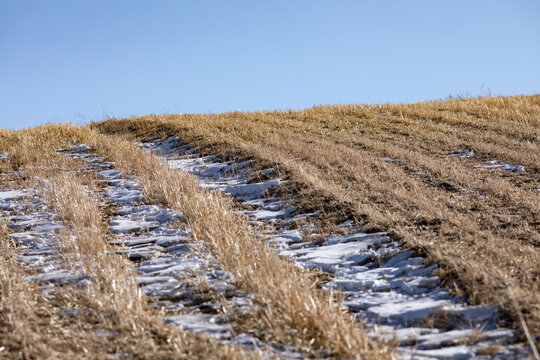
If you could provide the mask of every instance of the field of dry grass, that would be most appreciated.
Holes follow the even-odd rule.
[[[161,312],[148,306],[148,301],[137,285],[132,264],[124,256],[113,254],[108,243],[107,217],[109,213],[97,199],[94,193],[100,188],[92,174],[66,171],[80,168],[81,164],[56,153],[56,149],[91,133],[69,125],[45,126],[23,131],[1,132],[3,149],[13,155],[2,163],[2,185],[23,188],[46,182],[49,188],[47,202],[49,207],[57,211],[57,217],[67,225],[62,231],[62,254],[57,254],[66,269],[82,268],[83,273],[93,281],[84,288],[64,285],[47,295],[37,284],[24,280],[34,272],[17,260],[18,249],[8,236],[11,231],[5,222],[0,222],[0,354],[2,358],[26,359],[49,358],[110,358],[110,353],[123,354],[133,358],[151,358],[159,359],[182,358],[244,359],[257,357],[241,349],[225,345],[210,337],[196,334],[163,323]],[[75,315],[69,315],[68,309],[81,310]]]
[[[251,232],[245,218],[233,214],[234,207],[231,200],[219,193],[202,189],[193,175],[172,170],[152,155],[130,142],[119,138],[106,138],[102,136],[86,141],[116,163],[118,169],[137,174],[147,195],[173,208],[181,210],[186,217],[196,238],[205,242],[223,268],[233,274],[240,289],[257,294],[257,300],[265,310],[251,326],[263,328],[269,340],[292,344],[310,353],[318,349],[330,350],[334,355],[360,357],[366,359],[388,358],[393,348],[383,343],[378,344],[367,341],[356,323],[331,294],[317,289],[312,277],[297,268],[290,262],[281,258],[262,241],[256,239],[255,234]]]
[[[48,203],[59,212],[59,219],[72,225],[63,236],[65,251],[84,259],[84,270],[97,282],[84,291],[63,288],[53,299],[44,296],[39,288],[22,280],[29,270],[16,261],[17,248],[8,240],[9,228],[0,223],[0,341],[8,358],[32,358],[39,354],[59,356],[56,350],[61,344],[63,353],[84,357],[106,356],[102,338],[95,335],[93,330],[104,328],[117,333],[116,351],[147,357],[245,358],[255,356],[216,340],[164,325],[157,310],[151,309],[135,283],[132,265],[119,255],[111,254],[106,224],[111,212],[88,191],[99,192],[99,185],[91,174],[59,172],[81,166],[55,151],[71,143],[85,143],[124,172],[136,174],[147,197],[183,212],[196,238],[204,242],[225,270],[231,272],[242,290],[255,293],[263,311],[258,321],[243,320],[245,327],[266,334],[268,340],[292,344],[313,355],[323,348],[338,356],[378,359],[392,358],[393,345],[366,340],[360,328],[332,294],[318,289],[316,277],[281,258],[255,237],[245,218],[235,214],[235,202],[218,193],[201,189],[193,176],[173,171],[155,157],[134,145],[132,141],[179,136],[184,142],[197,145],[202,153],[254,159],[257,164],[276,168],[299,197],[305,211],[321,210],[330,226],[351,218],[366,231],[385,231],[440,265],[439,274],[456,293],[464,292],[474,304],[501,304],[514,328],[521,327],[521,315],[533,335],[540,335],[540,165],[540,95],[524,97],[497,97],[454,100],[403,105],[323,106],[301,111],[242,113],[238,112],[212,115],[162,115],[110,120],[81,127],[69,125],[48,125],[21,131],[0,131],[0,151],[11,155],[0,162],[2,182],[21,187],[33,186],[37,179],[47,179],[51,187]],[[95,314],[106,313],[112,316],[81,316],[75,321],[64,318],[59,308],[83,304]],[[525,167],[524,173],[481,168],[485,161],[495,160]],[[448,155],[457,150],[475,151],[475,158],[459,158]],[[63,259],[68,265],[73,257]]]
[[[388,231],[407,246],[416,249],[441,266],[439,273],[447,283],[466,293],[474,304],[499,303],[519,328],[519,313],[523,315],[533,334],[540,334],[540,220],[539,216],[540,128],[540,95],[530,96],[474,98],[401,105],[370,105],[323,106],[301,111],[243,113],[239,112],[211,115],[158,115],[105,121],[91,126],[105,134],[123,135],[141,139],[178,135],[184,142],[196,144],[204,152],[249,157],[276,168],[294,183],[307,209],[322,209],[334,215],[337,211],[342,219],[353,218],[368,231]],[[483,162],[492,160],[524,166],[525,171],[521,173],[482,169]],[[475,158],[449,157],[450,152],[461,149],[475,152]],[[384,161],[385,157],[401,162]]]
[[[3,232],[2,243],[8,250],[3,258],[8,266],[3,268],[6,283],[1,294],[3,313],[8,314],[22,314],[7,319],[0,331],[2,342],[8,345],[4,354],[13,357],[32,357],[43,351],[60,356],[50,351],[57,345],[54,337],[46,340],[43,335],[53,330],[64,334],[62,353],[72,356],[104,356],[111,351],[110,346],[116,347],[114,351],[144,358],[176,357],[199,358],[242,358],[256,356],[237,348],[220,344],[217,340],[166,326],[159,319],[159,313],[150,307],[136,284],[134,271],[128,260],[110,252],[106,223],[111,210],[102,208],[90,191],[99,191],[99,185],[94,177],[87,173],[69,172],[81,165],[55,152],[70,143],[86,143],[107,159],[114,161],[118,169],[136,175],[147,196],[184,213],[196,238],[203,240],[214,254],[222,267],[233,274],[240,289],[256,294],[262,313],[236,320],[244,322],[243,328],[264,333],[267,340],[290,344],[313,356],[321,349],[334,355],[372,359],[391,359],[393,346],[367,340],[355,320],[347,313],[333,294],[318,289],[312,275],[295,267],[289,262],[280,258],[261,241],[256,241],[244,218],[233,213],[234,207],[231,201],[221,194],[201,189],[193,176],[171,170],[154,156],[122,138],[106,137],[89,128],[68,125],[44,126],[22,131],[0,131],[3,145],[0,150],[11,154],[1,165],[4,182],[24,188],[40,180],[49,184],[49,206],[58,211],[58,218],[72,226],[62,234],[66,266],[77,266],[81,261],[85,273],[95,282],[83,291],[64,287],[56,293],[56,299],[51,303],[36,286],[22,287],[24,274],[30,272],[15,261],[16,249],[7,237],[7,230]],[[46,303],[45,316],[51,317],[62,308],[84,306],[91,314],[77,319],[77,328],[67,327],[59,321],[54,324],[48,321],[34,329],[25,318],[31,314],[37,300]],[[117,334],[109,346],[100,346],[101,339],[91,332],[102,328]],[[14,278],[7,276],[11,272],[21,275]],[[84,338],[84,344],[77,343],[78,338]],[[22,297],[22,301],[10,301]]]

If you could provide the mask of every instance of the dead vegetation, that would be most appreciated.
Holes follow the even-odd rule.
[[[532,336],[540,334],[540,224],[539,215],[540,100],[538,96],[466,99],[405,105],[325,106],[301,111],[153,116],[106,121],[85,127],[48,125],[22,131],[0,131],[0,153],[5,150],[10,156],[0,162],[0,172],[10,181],[33,183],[36,173],[55,180],[51,199],[66,221],[76,221],[77,234],[66,234],[68,248],[78,254],[90,254],[96,265],[84,267],[99,281],[88,291],[61,291],[54,300],[46,299],[37,287],[21,285],[25,272],[15,260],[15,249],[3,234],[0,295],[1,312],[0,333],[7,357],[38,357],[36,353],[56,355],[57,346],[80,357],[99,357],[111,350],[102,344],[119,347],[114,351],[158,358],[199,356],[204,358],[245,357],[246,353],[221,345],[217,341],[165,326],[153,310],[148,309],[133,280],[132,268],[127,260],[107,254],[103,214],[89,197],[71,204],[62,192],[84,194],[89,182],[75,175],[56,175],[51,169],[69,169],[72,163],[55,155],[55,150],[71,143],[85,142],[117,165],[120,170],[136,172],[146,193],[166,205],[183,210],[196,237],[206,242],[224,268],[232,273],[245,290],[256,293],[265,313],[256,321],[243,323],[248,328],[262,328],[270,340],[291,342],[309,352],[327,348],[337,355],[378,359],[392,357],[392,346],[367,341],[333,295],[318,290],[314,278],[273,254],[253,236],[244,219],[232,213],[233,202],[217,193],[201,190],[193,177],[171,170],[126,140],[177,136],[200,147],[202,152],[248,157],[275,168],[288,179],[307,210],[322,210],[330,223],[352,218],[367,231],[388,231],[407,246],[418,250],[442,266],[439,274],[458,291],[464,291],[475,304],[499,303],[518,327],[526,323]],[[526,167],[524,174],[479,169],[483,162],[495,159]],[[82,306],[94,310],[88,315],[68,319],[58,311],[59,306]],[[92,331],[103,328],[116,332],[113,342],[106,342]],[[476,158],[462,159],[447,156],[458,149],[475,151]],[[100,316],[104,311],[115,316]],[[79,217],[80,211],[91,214]]]
[[[23,132],[8,132],[0,134],[13,142],[7,141],[9,154],[17,154],[7,164],[3,162],[4,172],[17,171],[17,175],[8,177],[17,185],[17,177],[27,177],[26,185],[46,181],[50,189],[48,200],[49,206],[57,211],[60,219],[68,225],[62,233],[63,249],[61,261],[67,269],[80,269],[92,280],[88,286],[82,287],[63,285],[47,296],[37,284],[24,280],[32,271],[18,262],[14,244],[9,238],[6,223],[0,223],[0,355],[4,358],[24,359],[43,358],[109,358],[111,354],[133,358],[171,359],[176,358],[242,359],[256,357],[241,349],[225,345],[208,336],[198,335],[164,324],[161,311],[147,307],[147,300],[136,283],[134,269],[128,260],[112,252],[106,241],[107,233],[106,220],[100,210],[100,205],[93,192],[92,179],[84,178],[79,174],[67,173],[63,165],[75,163],[56,154],[54,150],[64,145],[76,135],[80,136],[81,131],[68,125],[32,129],[28,135]],[[30,153],[40,148],[40,157]],[[48,136],[48,142],[39,136],[44,133]]]
[[[125,352],[134,357],[147,355],[153,357],[242,358],[249,356],[244,351],[223,345],[213,339],[165,326],[156,311],[146,307],[147,299],[142,295],[135,282],[133,269],[127,260],[108,251],[104,215],[90,190],[99,188],[88,176],[58,170],[76,167],[73,160],[66,160],[54,151],[71,143],[84,142],[115,163],[118,168],[126,172],[137,174],[140,183],[148,196],[170,207],[181,209],[186,216],[196,237],[208,245],[224,269],[233,273],[240,288],[257,294],[257,300],[263,310],[259,319],[249,327],[266,334],[266,340],[289,343],[316,357],[321,349],[336,355],[380,359],[392,357],[392,347],[387,344],[367,341],[356,323],[331,293],[320,291],[312,277],[276,255],[261,242],[256,241],[244,218],[234,214],[231,201],[218,193],[201,189],[193,176],[171,170],[154,156],[145,152],[130,142],[116,137],[106,137],[88,128],[79,128],[68,124],[32,129],[20,132],[4,132],[0,134],[6,140],[1,150],[11,154],[3,164],[3,173],[16,172],[13,178],[26,177],[29,185],[35,183],[36,176],[47,179],[50,188],[49,199],[50,206],[58,211],[59,218],[71,224],[72,228],[64,232],[63,238],[66,255],[63,259],[67,267],[76,267],[81,259],[85,272],[94,281],[85,289],[62,288],[47,313],[54,313],[60,307],[84,308],[87,312],[77,318],[77,328],[65,328],[61,325],[54,331],[85,337],[84,346],[67,342],[66,351],[73,354],[105,355],[111,348],[96,349],[98,337],[88,333],[97,329],[114,332],[114,345],[119,353]],[[16,358],[18,348],[40,351],[31,345],[14,342],[7,353]],[[43,339],[37,339],[34,343],[43,344]],[[32,155],[40,148],[40,156]],[[47,137],[49,142],[43,141],[41,136]],[[40,139],[33,143],[33,137]]]
[[[122,354],[131,358],[141,358],[164,359],[177,358],[242,359],[250,357],[241,350],[225,346],[210,338],[191,334],[165,325],[158,314],[143,309],[138,295],[129,292],[137,290],[136,285],[122,283],[122,269],[105,268],[99,281],[88,289],[61,288],[51,297],[47,297],[37,285],[24,280],[29,271],[17,261],[16,250],[8,240],[4,232],[1,238],[0,247],[2,253],[0,260],[0,357],[12,359],[39,359],[44,358],[67,359],[79,358],[98,359],[110,358],[110,354]],[[111,288],[102,285],[111,284],[111,280],[117,281],[117,285]],[[96,267],[105,265],[103,261],[95,263]],[[81,310],[75,312],[67,310]]]
[[[389,231],[408,246],[427,254],[431,260],[441,265],[440,274],[448,284],[456,285],[467,294],[473,304],[499,303],[512,318],[516,327],[520,327],[519,314],[523,315],[533,335],[540,334],[540,303],[537,295],[540,291],[540,191],[539,173],[540,169],[540,95],[530,96],[474,98],[401,105],[322,106],[302,111],[243,113],[239,112],[211,115],[160,115],[107,121],[91,125],[104,134],[120,134],[136,138],[179,136],[184,142],[196,144],[204,151],[234,156],[248,156],[278,169],[296,184],[301,197],[309,208],[328,209],[327,214],[338,208],[343,218],[353,218],[368,231]],[[495,160],[525,166],[525,172],[519,173],[482,169],[483,162]],[[474,151],[476,157],[459,159],[448,155],[457,150]],[[509,288],[516,299],[509,297]]]
[[[264,329],[269,340],[293,344],[309,353],[316,354],[318,350],[328,350],[334,355],[372,359],[391,358],[392,347],[384,343],[376,343],[366,340],[355,321],[335,298],[332,294],[319,290],[311,277],[286,260],[282,259],[263,242],[257,240],[244,218],[233,213],[234,207],[231,200],[219,193],[202,189],[193,175],[171,169],[152,155],[128,141],[118,138],[97,137],[91,145],[108,158],[114,161],[119,169],[137,174],[141,185],[148,196],[172,208],[180,209],[186,217],[195,238],[206,243],[222,267],[233,274],[238,286],[249,293],[256,293],[258,303],[265,309],[259,316],[256,327]]]

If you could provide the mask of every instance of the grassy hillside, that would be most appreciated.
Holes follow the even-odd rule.
[[[334,217],[337,210],[340,219],[331,218],[330,223],[352,217],[368,231],[389,231],[408,246],[427,254],[432,261],[441,264],[440,274],[447,282],[468,295],[474,304],[499,303],[517,321],[522,313],[535,334],[540,330],[540,226],[540,95],[530,96],[459,99],[403,105],[366,105],[322,106],[300,111],[242,113],[238,112],[210,115],[158,115],[105,121],[91,126],[104,134],[119,134],[140,139],[177,135],[186,142],[197,144],[203,151],[252,158],[279,169],[290,179],[303,199],[306,208],[323,209]],[[481,168],[485,162],[493,160],[523,166],[524,173]],[[458,158],[450,155],[457,150],[474,151],[474,158]]]
[[[57,217],[69,228],[61,232],[62,253],[57,256],[67,268],[79,268],[96,283],[84,289],[64,285],[49,297],[35,284],[26,285],[25,276],[34,275],[36,271],[17,262],[16,255],[19,250],[9,236],[13,231],[5,221],[0,221],[0,243],[2,250],[0,273],[0,338],[7,356],[14,358],[39,356],[67,358],[86,354],[99,358],[111,353],[129,354],[131,358],[260,358],[259,352],[250,353],[237,346],[228,346],[209,336],[195,334],[163,323],[164,312],[148,305],[152,302],[136,287],[134,266],[123,257],[116,255],[109,241],[113,237],[106,227],[117,209],[109,203],[97,200],[104,185],[94,171],[82,168],[80,162],[65,157],[58,149],[70,144],[85,143],[126,174],[136,174],[147,199],[182,211],[196,239],[203,239],[223,268],[234,276],[240,290],[256,294],[261,313],[244,315],[238,318],[230,314],[247,331],[259,332],[269,340],[294,346],[309,357],[317,356],[322,349],[326,354],[369,359],[393,359],[393,345],[383,342],[372,342],[365,338],[361,325],[343,309],[339,297],[318,287],[317,274],[297,268],[290,262],[281,258],[261,241],[257,241],[245,218],[234,213],[232,201],[217,192],[201,189],[193,175],[174,171],[156,157],[131,142],[119,137],[106,137],[88,127],[65,125],[47,125],[20,131],[0,131],[2,150],[10,154],[0,162],[3,187],[25,189],[38,185],[39,192],[46,194],[48,207],[57,211]],[[207,285],[194,278],[192,286],[195,293],[205,293]],[[103,331],[114,333],[114,341],[104,342],[96,332]],[[85,309],[72,318],[63,309]],[[220,294],[213,294],[218,302]]]
[[[0,183],[3,189],[20,189],[31,193],[18,204],[26,211],[17,213],[14,217],[28,217],[29,221],[24,227],[32,232],[33,224],[51,226],[43,218],[49,208],[57,222],[66,225],[61,231],[53,231],[60,240],[57,253],[53,253],[50,260],[67,271],[76,270],[93,281],[88,285],[81,287],[67,283],[53,288],[43,283],[28,281],[28,277],[37,275],[36,266],[47,258],[37,258],[37,264],[23,264],[18,256],[29,248],[18,245],[9,235],[21,230],[10,227],[7,218],[0,219],[0,357],[11,359],[40,359],[45,358],[66,359],[81,358],[104,359],[113,354],[138,358],[168,359],[172,358],[249,359],[255,357],[236,347],[224,345],[207,336],[201,336],[163,323],[163,315],[160,310],[148,306],[148,300],[137,285],[133,265],[126,257],[116,254],[109,242],[111,238],[107,225],[114,211],[112,205],[99,200],[103,185],[94,172],[82,168],[83,164],[55,151],[74,142],[84,142],[103,147],[103,152],[110,142],[89,129],[65,125],[46,125],[19,131],[7,131],[0,129],[0,149],[10,155],[0,160]],[[115,149],[120,150],[121,144],[115,142]]]
[[[283,193],[293,193],[305,212],[320,211],[320,232],[332,232],[344,220],[352,220],[367,232],[384,231],[440,266],[437,273],[455,294],[466,294],[473,304],[500,304],[513,328],[528,328],[534,337],[540,333],[540,95],[531,96],[460,99],[404,105],[366,105],[322,106],[300,111],[232,113],[209,115],[156,115],[104,121],[80,127],[68,124],[43,126],[14,132],[0,129],[0,157],[1,188],[48,187],[47,207],[57,211],[58,220],[70,225],[61,233],[63,265],[78,267],[97,282],[83,291],[64,286],[46,297],[38,286],[23,281],[32,271],[16,261],[19,250],[9,236],[14,230],[0,220],[0,346],[12,358],[107,356],[111,353],[125,353],[145,358],[252,358],[261,355],[162,323],[162,312],[147,305],[151,301],[140,293],[135,281],[133,263],[113,253],[108,225],[117,208],[99,199],[105,187],[95,172],[55,151],[68,145],[84,143],[123,173],[136,175],[148,201],[181,210],[196,240],[202,240],[224,269],[234,275],[240,290],[257,295],[259,314],[235,318],[245,332],[257,334],[261,339],[293,345],[307,356],[337,356],[379,359],[394,358],[395,343],[367,340],[360,324],[341,305],[341,297],[319,288],[327,274],[299,269],[270,249],[243,217],[236,214],[238,204],[220,193],[200,188],[194,176],[173,170],[132,142],[177,136],[203,154],[220,154],[226,158],[256,160],[253,164],[276,169],[288,188]],[[74,318],[65,315],[62,309],[82,306],[92,312]],[[95,331],[103,329],[116,333],[114,342],[107,342],[108,349]],[[196,291],[205,291],[205,284],[197,284]]]

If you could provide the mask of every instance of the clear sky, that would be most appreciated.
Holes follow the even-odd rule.
[[[79,124],[106,118],[157,113],[213,113],[237,110],[299,109],[321,104],[411,102],[459,96],[531,94],[540,93],[540,1],[432,1],[316,1],[253,1],[223,1],[51,0],[0,0],[0,127],[11,129],[34,126],[41,123],[70,121]]]

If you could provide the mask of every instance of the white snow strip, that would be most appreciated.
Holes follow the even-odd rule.
[[[3,191],[0,191],[0,210],[10,210],[15,208],[16,206],[16,202],[21,199],[25,197],[27,195],[26,191],[22,190],[7,190]]]
[[[386,157],[387,158],[381,158],[382,161],[396,163],[400,163],[405,161],[398,159],[394,159]]]
[[[180,315],[170,316],[165,318],[166,323],[182,327],[188,330],[196,333],[201,332],[209,333],[213,336],[219,338],[225,338],[231,336],[232,327],[223,318],[216,315],[204,314],[182,314]]]
[[[475,151],[454,150],[456,151],[449,152],[451,153],[447,155],[448,157],[465,158],[472,158],[476,156],[474,152]]]
[[[42,289],[46,292],[53,291],[55,286],[69,285],[88,286],[89,279],[82,274],[82,269],[65,269],[59,260],[61,242],[58,230],[64,228],[63,224],[54,220],[56,215],[55,211],[48,208],[44,199],[48,190],[45,186],[45,194],[41,189],[7,190],[0,191],[0,217],[7,221],[9,227],[15,232],[8,234],[21,250],[18,255],[20,261],[34,270],[35,275],[27,276],[24,280],[34,282],[42,285]]]
[[[508,163],[501,163],[497,160],[494,160],[485,162],[484,161],[484,165],[482,165],[476,168],[483,169],[499,169],[504,171],[521,173],[525,172],[525,170],[524,166],[518,165],[516,166],[512,164]]]

